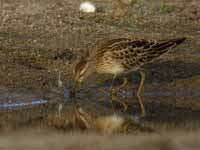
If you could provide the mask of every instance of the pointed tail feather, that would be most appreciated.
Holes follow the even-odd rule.
[[[152,49],[156,50],[160,51],[158,50],[163,51],[167,51],[164,49],[168,49],[169,48],[170,49],[175,47],[185,41],[186,38],[175,38],[177,39],[173,39],[162,41],[158,41],[158,43],[153,46],[152,45]]]
[[[170,40],[178,45],[185,41],[186,39],[184,36],[183,38],[178,38]]]
[[[151,46],[152,47],[143,53],[143,54],[139,60],[142,62],[148,62],[152,60],[157,57],[158,57],[166,52],[171,49],[175,47],[180,44],[186,40],[186,38],[175,38],[177,39],[173,39],[167,40],[159,41]]]

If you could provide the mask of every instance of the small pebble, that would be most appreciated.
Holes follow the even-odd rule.
[[[80,4],[80,6],[79,10],[86,13],[93,13],[97,10],[96,9],[95,5],[90,2],[84,2]]]

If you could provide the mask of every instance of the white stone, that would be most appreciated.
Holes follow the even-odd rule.
[[[80,6],[79,10],[86,13],[93,13],[97,10],[96,9],[95,5],[90,2],[84,2],[80,4]]]

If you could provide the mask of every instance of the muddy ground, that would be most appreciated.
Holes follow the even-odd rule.
[[[28,140],[39,138],[43,139],[50,134],[51,135],[63,139],[63,136],[70,137],[68,133],[72,134],[78,132],[73,138],[79,140],[82,138],[95,136],[97,140],[106,137],[97,135],[90,135],[90,132],[105,133],[110,132],[123,133],[123,135],[113,135],[113,149],[118,140],[122,142],[126,149],[134,147],[146,149],[137,143],[159,143],[151,146],[161,150],[163,145],[169,149],[174,149],[176,144],[178,149],[189,146],[199,146],[200,114],[200,34],[200,2],[196,0],[189,1],[185,0],[139,0],[129,3],[125,0],[120,1],[104,0],[92,0],[97,8],[97,12],[88,14],[79,11],[80,0],[24,0],[18,1],[4,0],[0,0],[0,100],[1,104],[0,117],[0,127],[2,134],[1,138],[5,137],[14,139],[25,132],[30,132]],[[143,93],[143,98],[147,114],[144,118],[138,121],[133,117],[140,112],[134,91],[137,90],[140,78],[137,72],[131,73],[126,75],[129,80],[129,84],[119,97],[125,101],[129,106],[128,111],[124,113],[120,104],[114,103],[114,111],[108,100],[110,99],[109,94],[100,92],[99,89],[103,89],[108,91],[109,86],[112,80],[111,76],[105,76],[95,75],[89,78],[82,86],[78,92],[78,102],[81,109],[79,110],[74,109],[73,100],[68,97],[68,93],[71,88],[71,74],[73,67],[73,63],[79,55],[84,55],[87,50],[93,50],[104,41],[119,37],[129,37],[151,39],[163,39],[179,37],[186,37],[187,41],[156,61],[146,65],[142,68],[146,74],[146,78],[145,87]],[[47,103],[40,105],[31,105],[24,107],[10,108],[4,108],[5,104],[13,104],[19,102],[32,102],[33,99],[47,100]],[[112,147],[107,141],[102,140],[99,147],[93,149],[102,149],[101,144],[105,143],[105,149]],[[186,134],[191,135],[182,140],[191,142],[186,143],[173,140],[181,137]],[[119,117],[116,122],[111,119],[115,111]],[[45,131],[36,136],[32,131],[34,130]],[[102,122],[112,122],[107,126],[102,128]],[[122,82],[120,77],[115,83],[116,86]],[[133,143],[131,139],[137,139],[136,145],[129,145]],[[72,144],[72,148],[76,149],[81,148],[75,144]],[[110,130],[110,125],[117,124],[115,128]],[[69,148],[67,142],[60,145]],[[4,142],[12,147],[12,142]],[[10,147],[0,144],[5,149]],[[89,133],[80,135],[80,132]],[[95,145],[95,140],[90,142]],[[164,143],[159,138],[163,139]],[[60,146],[55,145],[55,148]]]

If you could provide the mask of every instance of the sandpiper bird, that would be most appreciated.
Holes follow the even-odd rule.
[[[164,40],[154,41],[150,41],[142,39],[117,38],[119,39],[113,39],[106,42],[97,49],[92,52],[89,56],[81,59],[76,64],[73,70],[75,83],[75,88],[84,80],[90,75],[95,72],[102,74],[113,74],[113,81],[116,76],[133,71],[139,70],[141,77],[141,81],[138,89],[136,94],[140,105],[141,111],[141,117],[145,115],[145,110],[141,96],[140,97],[144,83],[145,75],[141,70],[140,72],[140,67],[145,64],[151,62],[169,50],[175,47],[183,42],[187,38],[179,38]],[[124,107],[124,109],[127,109],[127,105],[123,102],[116,99],[115,95],[118,91],[126,86],[128,81],[125,77],[122,85],[115,89],[112,89],[112,100],[115,100],[121,103]]]

